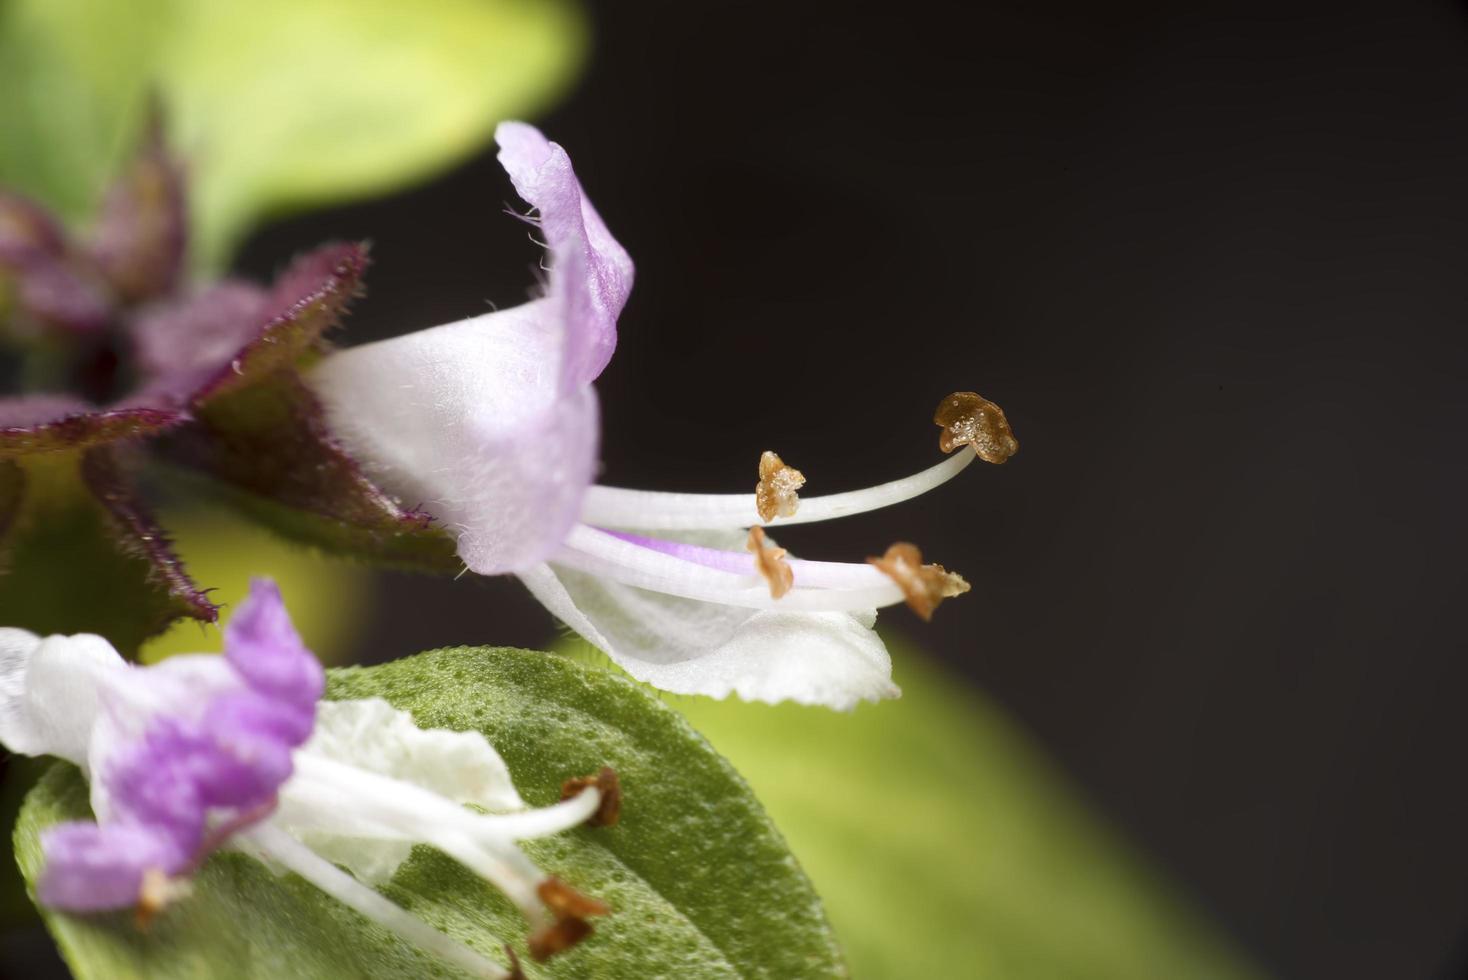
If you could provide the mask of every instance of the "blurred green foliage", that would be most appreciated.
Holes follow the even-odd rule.
[[[218,268],[255,220],[289,210],[392,190],[441,170],[484,144],[500,119],[533,114],[563,90],[573,77],[586,49],[587,25],[573,0],[129,0],[0,0],[0,182],[35,196],[73,220],[86,215],[134,141],[151,96],[161,100],[173,144],[187,159],[193,175],[195,254],[205,268]]]
[[[674,702],[748,780],[818,888],[857,980],[922,977],[997,980],[1243,980],[1260,975],[1087,809],[1076,793],[996,705],[904,643],[889,643],[904,697],[845,715],[815,709],[679,698]]]
[[[348,663],[367,626],[371,572],[364,566],[329,558],[316,551],[287,541],[260,526],[225,511],[170,510],[162,515],[176,548],[193,578],[212,589],[210,599],[221,605],[220,620],[224,624],[247,593],[250,579],[263,574],[274,578],[282,590],[292,619],[307,645],[327,664]],[[143,644],[140,659],[148,664],[178,653],[216,652],[223,648],[219,628],[181,619],[165,632]]]

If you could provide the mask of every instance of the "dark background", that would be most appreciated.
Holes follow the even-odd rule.
[[[1468,794],[1464,787],[1463,521],[1468,225],[1468,18],[1456,4],[934,3],[622,3],[599,5],[593,63],[576,92],[539,123],[571,152],[586,186],[639,268],[617,355],[602,378],[604,482],[667,489],[741,490],[751,485],[758,452],[772,447],[807,473],[811,493],[839,491],[908,474],[938,458],[930,410],[951,389],[975,389],[1004,406],[1023,447],[1007,467],[978,467],[922,502],[845,523],[787,530],[781,540],[814,557],[857,559],[907,537],[976,586],[924,628],[902,610],[887,615],[1021,718],[1097,804],[1269,968],[1285,977],[1449,977],[1463,971],[1468,910]],[[346,340],[385,336],[521,301],[538,255],[521,225],[499,214],[513,194],[489,154],[438,183],[396,199],[283,223],[251,242],[242,266],[259,277],[322,237],[372,237],[377,261]],[[543,642],[551,621],[514,583],[386,576],[369,660],[452,642]]]

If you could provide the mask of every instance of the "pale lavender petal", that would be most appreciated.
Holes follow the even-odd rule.
[[[120,823],[102,825],[80,822],[58,824],[42,832],[41,841],[46,863],[37,888],[38,899],[48,907],[77,912],[87,912],[130,907],[137,902],[145,873],[154,869],[169,875],[183,869],[189,858],[167,834],[150,827]]]
[[[503,311],[339,352],[323,360],[307,379],[325,406],[333,432],[379,484],[411,507],[427,510],[457,537],[460,557],[477,573],[495,574],[535,565],[555,550],[577,518],[585,491],[594,477],[599,432],[596,398],[589,385],[563,391],[560,375],[561,330],[558,306],[548,298]]]
[[[294,627],[276,585],[268,579],[258,578],[252,581],[250,594],[233,616],[224,632],[226,659],[253,689],[290,704],[310,706],[319,699],[324,689],[324,672],[318,660],[304,645]]]
[[[523,123],[506,122],[497,126],[498,158],[521,197],[536,209],[538,226],[551,255],[549,297],[562,305],[565,312],[566,345],[564,369],[567,386],[591,383],[605,368],[616,346],[616,322],[633,284],[634,268],[629,255],[614,238],[585,194],[564,149],[544,137],[538,129]]]

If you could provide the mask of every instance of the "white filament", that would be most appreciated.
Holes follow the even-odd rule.
[[[300,876],[322,891],[428,953],[486,980],[505,980],[511,976],[508,971],[471,949],[435,929],[315,853],[284,831],[265,823],[243,834],[237,839],[259,853]]]
[[[768,586],[753,575],[743,576],[715,569],[634,544],[584,525],[574,528],[551,562],[628,585],[674,596],[748,608],[806,612],[858,612],[905,601],[901,589],[874,568],[861,586],[850,588],[811,588],[798,585],[778,599],[771,598]]]
[[[746,527],[762,522],[755,508],[755,494],[686,494],[597,486],[589,488],[582,506],[581,521],[599,527],[648,530],[710,530]],[[960,450],[938,464],[913,475],[865,489],[801,499],[796,514],[771,520],[768,525],[790,525],[835,519],[886,507],[917,497],[955,477],[978,457],[974,452]]]

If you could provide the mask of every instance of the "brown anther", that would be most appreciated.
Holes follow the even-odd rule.
[[[947,454],[964,445],[972,446],[978,457],[990,463],[1001,464],[1017,452],[1019,445],[1001,408],[974,392],[956,392],[945,397],[935,411],[934,422],[943,428],[939,441],[940,449]]]
[[[144,873],[141,880],[137,903],[134,910],[134,921],[139,930],[147,930],[175,893],[175,888],[166,874],[160,868],[149,868]]]
[[[768,585],[772,599],[779,599],[793,587],[793,569],[785,557],[787,553],[785,549],[766,543],[767,539],[762,527],[753,525],[750,529],[747,541],[747,549],[754,554],[756,568]]]
[[[537,886],[537,893],[542,901],[557,918],[569,917],[578,918],[609,914],[610,907],[598,900],[582,894],[555,876],[549,876]]]
[[[869,557],[868,562],[889,576],[903,592],[908,606],[925,621],[931,620],[934,611],[943,599],[969,592],[970,586],[963,577],[936,564],[923,564],[920,550],[913,544],[900,542],[890,546],[882,558]]]
[[[785,464],[774,451],[765,451],[761,456],[759,464],[759,481],[756,488],[756,508],[761,521],[768,523],[777,516],[790,517],[796,513],[798,506],[797,490],[805,484],[805,479],[801,472]]]
[[[564,781],[560,797],[562,801],[573,798],[585,790],[594,787],[600,792],[600,801],[597,811],[585,822],[593,826],[613,826],[619,821],[622,798],[622,791],[617,773],[610,767],[604,767],[592,776],[570,778]]]
[[[506,980],[526,980],[526,976],[523,971],[518,955],[510,945],[505,944],[503,948],[509,960],[508,968],[508,972]]]
[[[529,937],[527,945],[532,958],[538,962],[542,962],[559,953],[574,946],[592,934],[593,930],[591,924],[580,918],[569,917],[559,919],[553,923],[537,931]]]

